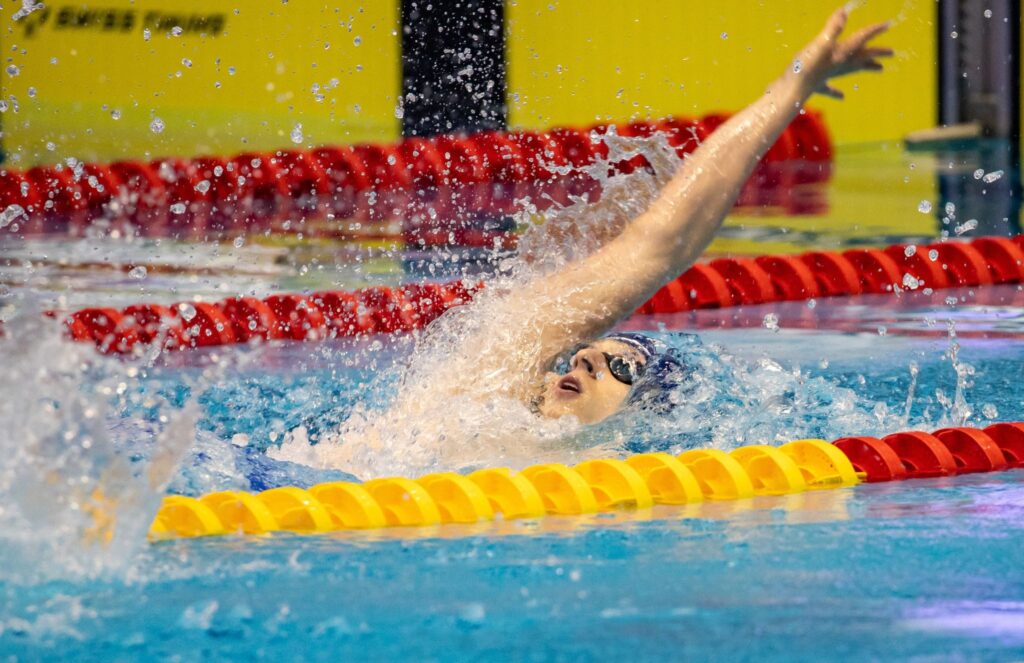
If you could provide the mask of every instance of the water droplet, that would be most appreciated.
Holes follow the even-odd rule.
[[[193,62],[189,59],[188,58],[184,58],[180,61],[185,67],[190,68],[193,66]]]
[[[116,121],[117,120],[121,119],[122,114],[120,110],[118,109],[113,109],[110,114],[111,118]]]
[[[148,273],[146,267],[140,265],[135,267],[128,272],[129,277],[133,279],[140,280],[146,278]]]
[[[15,64],[11,64],[6,67],[6,72],[9,76],[14,77],[20,75],[20,69]]]
[[[773,331],[779,331],[779,319],[777,315],[773,313],[769,313],[764,316],[763,321],[763,326],[767,329]]]
[[[998,409],[993,404],[989,403],[983,405],[981,409],[983,416],[991,420],[998,418],[999,414]]]
[[[27,219],[28,217],[23,207],[17,204],[11,204],[4,209],[0,214],[0,228],[3,228],[13,222],[20,217],[24,217]]]
[[[926,200],[921,200],[917,208],[920,213],[929,214],[932,210],[932,205],[930,201]]]
[[[728,38],[728,33],[726,32],[722,32],[720,36],[720,38],[724,40]]]
[[[906,272],[903,277],[902,282],[904,286],[908,289],[912,290],[916,290],[921,285],[921,281],[912,275]]]
[[[158,134],[163,132],[165,128],[165,124],[161,118],[157,117],[152,120],[150,124],[150,130],[154,133]]]
[[[984,169],[979,168],[974,171],[973,174],[974,179],[979,180],[982,178],[985,172]]]
[[[179,312],[183,320],[187,322],[192,320],[196,315],[196,310],[191,304],[187,303],[179,304]]]
[[[232,76],[235,75],[236,71],[236,67],[232,66],[228,66],[228,74]]]
[[[205,193],[209,190],[211,185],[209,181],[204,179],[195,185],[195,190],[201,193]]]
[[[241,248],[244,246],[245,240],[244,238],[240,236],[241,237],[236,237],[233,242],[233,246],[236,248]]]
[[[1005,171],[999,170],[992,172],[987,174],[982,178],[985,183],[991,183],[996,181],[1000,179],[1003,175]]]
[[[905,257],[909,257],[913,256],[916,252],[916,246],[912,244],[905,247],[904,251]]]
[[[798,59],[794,59],[792,69],[794,73],[799,73],[802,69],[802,64],[800,60]]]
[[[37,94],[37,91],[35,87],[30,86],[27,90],[27,93],[30,98],[35,98]]]
[[[359,36],[355,36],[353,40],[353,44],[357,47],[361,45],[362,41],[361,37]]]
[[[151,37],[151,33],[150,29],[146,28],[143,31],[143,37],[144,41],[149,41]]]
[[[992,17],[993,13],[991,9],[985,9],[983,13],[984,17],[986,18],[990,18]]]
[[[928,255],[929,259],[933,262],[937,260],[939,256],[938,250],[934,249],[930,249],[932,250],[929,250]]]
[[[296,123],[291,132],[290,137],[291,141],[296,144],[302,144],[304,140],[301,123]]]
[[[179,26],[175,26],[171,29],[170,33],[172,36],[177,37],[183,34],[183,28]]]
[[[884,326],[880,326],[877,328],[877,332],[879,336],[885,336],[887,332],[887,328]]]
[[[395,106],[394,115],[397,119],[404,119],[404,109],[403,104],[400,103]]]
[[[186,210],[186,205],[182,202],[171,204],[169,210],[174,214],[184,214]]]
[[[961,224],[954,227],[954,233],[958,236],[975,229],[978,225],[977,219],[970,219]]]

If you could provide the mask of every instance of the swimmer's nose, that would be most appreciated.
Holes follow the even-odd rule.
[[[577,368],[582,370],[590,377],[596,380],[598,371],[602,370],[604,358],[600,351],[592,348],[588,348],[579,354],[577,360]]]

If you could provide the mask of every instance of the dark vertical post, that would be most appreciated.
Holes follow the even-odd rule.
[[[947,215],[945,203],[937,208],[943,234],[958,234],[956,225],[975,218],[978,226],[971,234],[1012,234],[1020,231],[1021,191],[1020,156],[1020,86],[1021,10],[1019,0],[938,0],[938,35],[939,124],[946,125],[974,122],[980,125],[986,139],[938,153],[939,161],[947,166],[936,171],[940,195],[954,215]],[[984,173],[979,180],[975,174],[979,172]]]
[[[444,133],[505,129],[507,121],[505,46],[503,0],[401,0],[402,57],[403,134],[407,136],[426,136]]]

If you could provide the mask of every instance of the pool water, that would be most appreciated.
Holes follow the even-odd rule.
[[[324,535],[194,539],[146,544],[143,536],[164,490],[193,495],[226,488],[253,490],[352,477],[347,473],[272,460],[264,453],[300,426],[313,438],[331,432],[360,404],[384,401],[393,383],[378,377],[412,350],[409,339],[368,339],[207,349],[129,360],[98,357],[88,347],[68,345],[38,314],[44,309],[317,289],[410,281],[408,254],[399,247],[338,246],[271,239],[196,243],[134,238],[107,232],[76,240],[3,236],[0,313],[4,318],[0,459],[0,654],[22,660],[225,659],[229,658],[414,660],[755,659],[1007,660],[1024,656],[1024,553],[1019,545],[1024,512],[1024,471],[911,481],[778,497],[592,516]],[[698,358],[711,368],[701,403],[683,405],[667,434],[629,436],[615,452],[766,443],[1024,419],[1024,289],[1001,287],[797,302],[631,319],[624,327],[647,330],[680,347],[694,331],[702,339]],[[938,200],[936,177],[948,155],[910,155],[878,145],[871,152],[839,152],[832,180],[820,193],[829,204],[810,217],[735,214],[712,251],[788,251],[935,238],[958,224],[918,211],[921,199]],[[108,544],[94,530],[95,485],[115,488],[117,532]],[[1007,233],[1019,228],[1016,213],[972,232]],[[981,156],[960,153],[956,165],[968,178]],[[583,451],[569,446],[553,459],[574,463]],[[398,459],[393,466],[414,474],[433,470]],[[878,191],[895,178],[906,186]],[[960,222],[972,203],[959,201]]]

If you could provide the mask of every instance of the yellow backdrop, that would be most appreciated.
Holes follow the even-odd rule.
[[[124,157],[236,152],[302,144],[394,140],[401,131],[395,108],[401,85],[397,0],[340,0],[327,7],[318,2],[297,1],[239,0],[230,3],[195,0],[160,0],[46,1],[45,8],[14,20],[22,0],[0,0],[0,42],[3,52],[0,96],[8,105],[0,120],[9,164],[21,166],[73,157],[85,160],[109,160]]]
[[[537,128],[557,124],[586,125],[598,119],[615,121],[670,115],[695,115],[744,107],[791,63],[798,48],[817,32],[840,0],[638,0],[509,0],[507,24],[509,68],[510,119],[514,126]],[[845,103],[818,98],[813,104],[824,111],[837,143],[896,139],[913,130],[934,126],[936,117],[935,0],[868,0],[851,14],[852,28],[892,18],[895,25],[883,41],[898,50],[884,76],[866,74],[837,84],[848,94]]]

